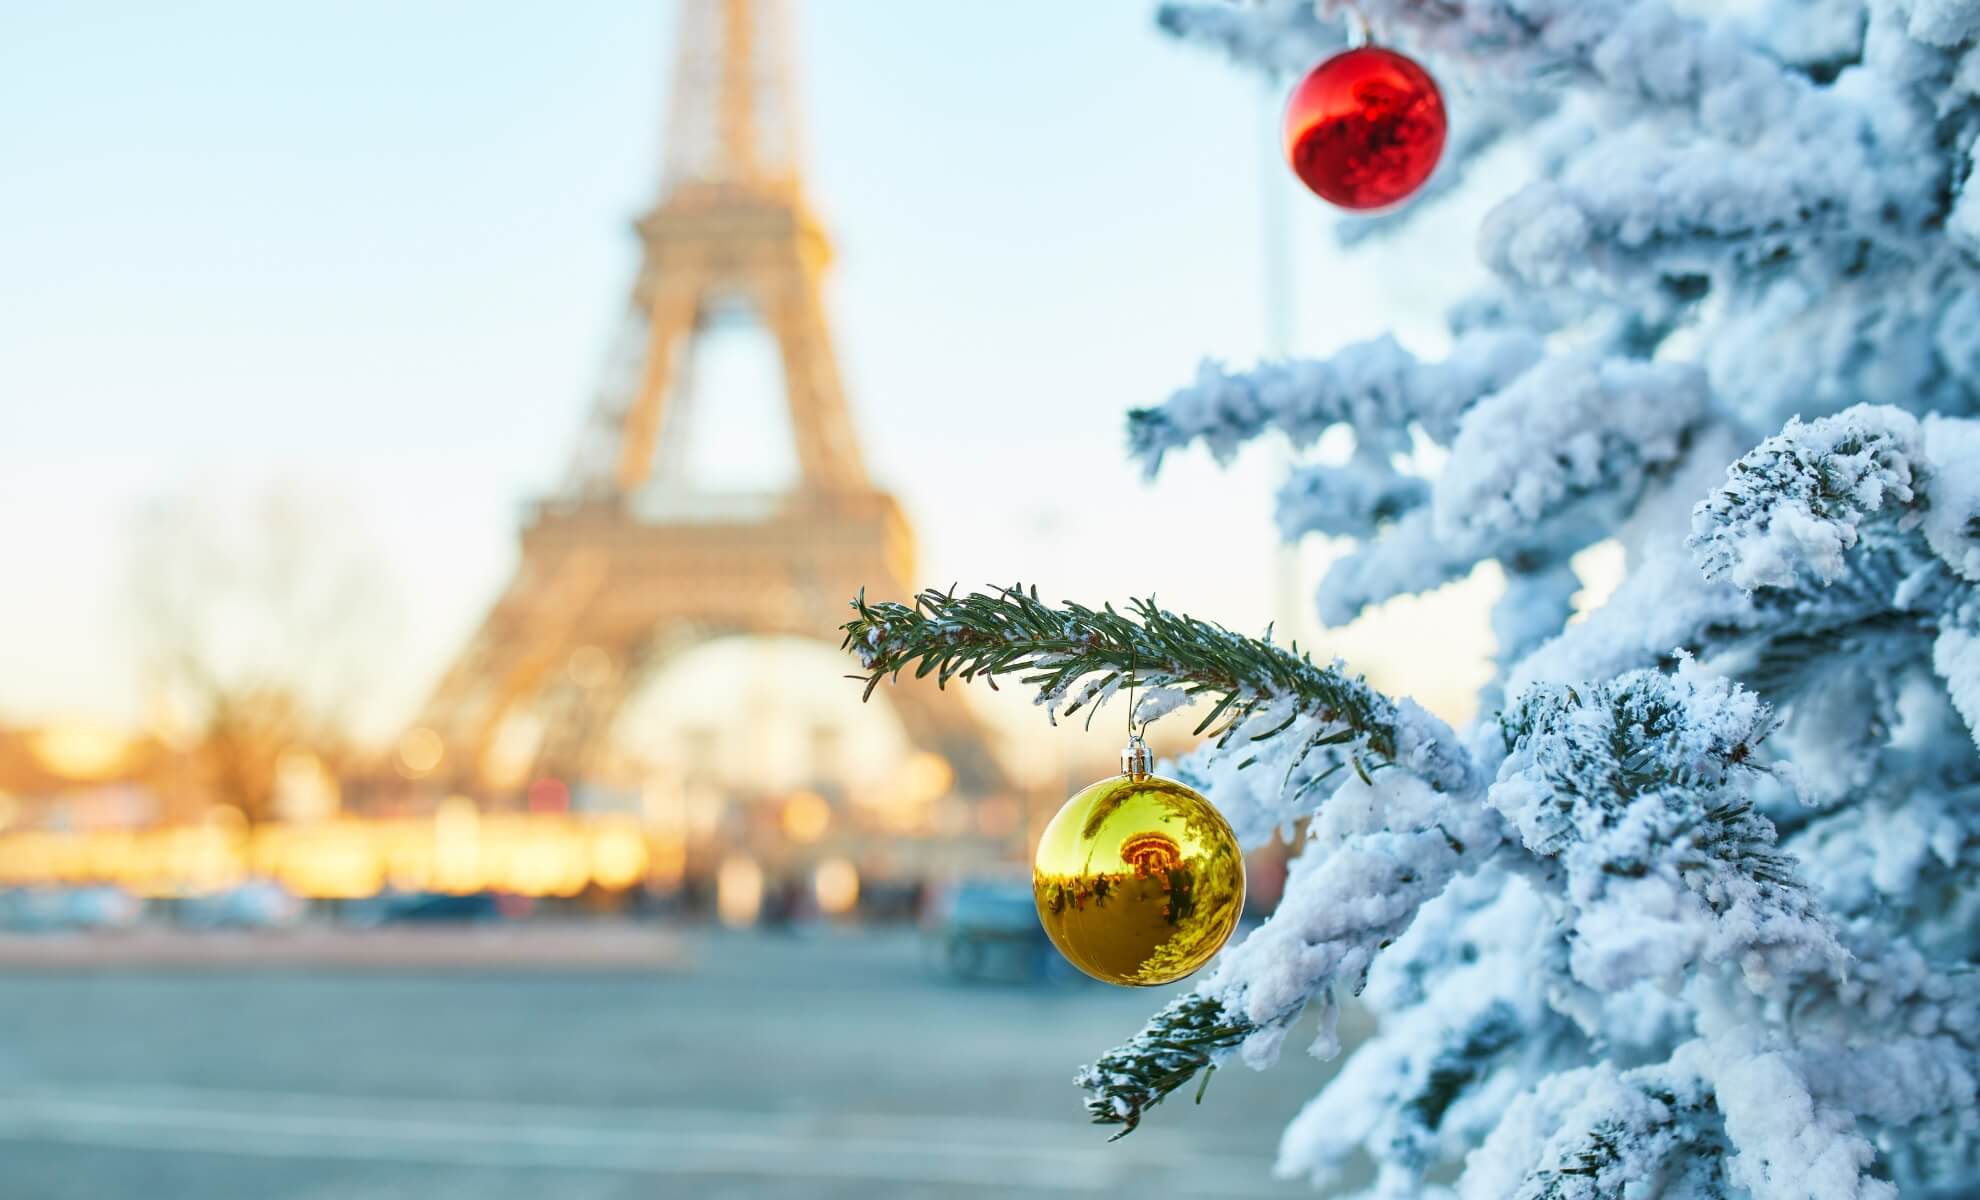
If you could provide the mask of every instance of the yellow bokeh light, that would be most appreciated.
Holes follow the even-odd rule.
[[[296,835],[285,843],[276,872],[277,879],[296,896],[317,899],[353,899],[374,896],[385,886],[385,862],[377,851],[371,829],[352,823],[327,825],[304,831],[290,831]]]
[[[340,788],[336,778],[317,755],[305,748],[297,746],[284,749],[276,759],[274,786],[276,811],[284,820],[305,823],[323,820],[335,815],[340,799]]]
[[[28,745],[41,766],[57,776],[76,781],[95,781],[112,777],[122,768],[130,743],[123,734],[103,726],[86,722],[62,722],[36,731],[28,736]]]
[[[831,858],[820,863],[815,871],[813,880],[814,894],[820,910],[829,915],[842,915],[851,911],[857,903],[859,892],[859,876],[854,864],[843,858]]]
[[[514,787],[524,782],[544,737],[544,722],[532,712],[510,713],[498,724],[479,765],[483,777],[489,784],[499,787]]]
[[[399,761],[405,772],[415,777],[426,775],[438,767],[445,753],[444,743],[436,731],[423,727],[416,727],[409,730],[400,738],[397,749]]]
[[[655,885],[666,890],[671,890],[679,887],[685,875],[686,867],[686,846],[678,840],[662,839],[653,847],[650,876]]]
[[[480,815],[472,800],[463,795],[452,795],[441,801],[436,808],[432,823],[433,858],[430,885],[434,890],[457,893],[478,891],[483,883],[480,848]]]
[[[912,755],[903,762],[896,781],[903,798],[910,803],[928,803],[944,795],[952,785],[954,777],[953,769],[947,760],[934,752],[924,751]]]
[[[628,822],[615,822],[602,825],[592,832],[590,848],[590,877],[599,887],[615,890],[629,888],[639,883],[645,876],[648,864],[648,853],[645,838],[635,823]]]
[[[0,831],[0,889],[54,883],[112,883],[144,896],[198,895],[231,888],[253,879],[273,880],[304,899],[371,897],[386,888],[464,894],[494,890],[532,897],[580,895],[590,885],[619,892],[650,882],[664,888],[679,887],[687,865],[685,844],[675,831],[652,831],[634,814],[482,813],[470,797],[455,794],[441,801],[431,817],[339,818],[303,824],[271,822],[250,827],[237,808],[217,806],[195,823],[143,830],[105,828],[74,832]],[[761,869],[745,857],[724,864],[718,879],[718,906],[732,924],[755,920],[764,885]]]
[[[717,874],[717,913],[723,924],[736,928],[747,927],[755,922],[761,909],[764,882],[761,869],[754,860],[741,856],[732,856],[722,861]]]
[[[831,809],[829,803],[817,793],[805,791],[792,794],[785,803],[782,814],[782,827],[785,834],[795,842],[807,844],[817,842],[826,832],[831,822]]]
[[[166,872],[176,892],[196,895],[209,894],[239,885],[246,878],[240,831],[224,820],[169,831],[164,851]]]

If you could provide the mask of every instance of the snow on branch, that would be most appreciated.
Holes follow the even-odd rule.
[[[1160,407],[1131,411],[1128,426],[1130,453],[1152,476],[1166,453],[1202,441],[1220,461],[1228,460],[1241,445],[1274,428],[1303,447],[1337,424],[1349,425],[1366,452],[1388,454],[1408,451],[1410,426],[1419,424],[1432,439],[1447,442],[1454,434],[1457,415],[1481,397],[1502,388],[1540,358],[1542,345],[1527,334],[1482,333],[1462,338],[1446,360],[1424,364],[1387,336],[1347,347],[1328,360],[1268,363],[1246,372],[1231,372],[1212,362],[1204,363],[1194,384],[1175,393]]]
[[[1646,981],[1674,985],[1699,964],[1736,962],[1756,988],[1846,958],[1832,927],[1775,843],[1775,827],[1755,810],[1748,783],[1759,744],[1773,728],[1773,713],[1752,694],[1685,661],[1675,676],[1640,670],[1581,690],[1564,685],[1538,686],[1520,695],[1500,721],[1508,752],[1487,795],[1533,855],[1559,862],[1565,871],[1565,899],[1574,909],[1573,977],[1598,991],[1616,992]]]
[[[1653,544],[1605,605],[1537,647],[1509,669],[1505,690],[1512,695],[1534,684],[1610,678],[1638,668],[1668,669],[1685,652],[1739,677],[1774,704],[1791,702],[1804,687],[1822,682],[1837,663],[1893,646],[1892,639],[1930,637],[1935,614],[1952,602],[1957,591],[1950,576],[1919,542],[1898,542],[1875,553],[1845,556],[1832,579],[1743,593],[1723,576],[1706,579],[1685,549],[1673,540]]]
[[[1870,396],[1920,414],[1929,411],[1967,412],[1973,404],[1969,381],[1980,372],[1980,278],[1953,253],[1937,253],[1931,268],[1903,273],[1881,271],[1818,287],[1795,275],[1764,272],[1722,292],[1723,304],[1710,324],[1710,338],[1700,346],[1700,360],[1710,373],[1718,399],[1756,429],[1776,430],[1792,415],[1810,419],[1833,415]]]
[[[1476,62],[1505,77],[1539,78],[1601,92],[1619,119],[1647,110],[1667,120],[1676,112],[1689,112],[1695,119],[1760,131],[1790,121],[1814,91],[1801,76],[1783,71],[1779,61],[1708,24],[1682,16],[1660,0],[1482,0],[1352,0],[1377,29],[1408,35],[1430,53]],[[1332,8],[1345,8],[1349,0],[1327,0]]]
[[[1344,465],[1311,464],[1294,470],[1277,493],[1276,518],[1282,539],[1291,543],[1308,534],[1369,539],[1400,517],[1428,502],[1431,485],[1421,477],[1403,473],[1372,455],[1356,454]]]
[[[1933,267],[1958,186],[1940,149],[1948,135],[1935,108],[1956,61],[1945,53],[1907,55],[1887,37],[1872,38],[1878,66],[1892,86],[1821,86],[1800,66],[1716,23],[1687,16],[1656,0],[1443,0],[1376,0],[1359,6],[1380,29],[1396,30],[1436,55],[1470,61],[1525,88],[1536,78],[1592,97],[1562,128],[1562,152],[1539,181],[1507,201],[1488,220],[1481,239],[1487,263],[1523,283],[1683,286],[1696,298],[1714,282],[1793,266],[1823,286],[1881,268],[1904,273]],[[1826,11],[1812,54],[1851,54],[1860,35]]]
[[[1755,0],[1728,14],[1728,19],[1744,40],[1765,50],[1778,59],[1812,77],[1829,78],[1862,55],[1865,29],[1864,0]]]
[[[1376,601],[1437,586],[1498,558],[1509,586],[1493,617],[1502,673],[1480,696],[1489,714],[1464,731],[1297,652],[1139,601],[1119,610],[1040,602],[1034,592],[924,593],[908,605],[858,602],[844,632],[870,690],[897,672],[1031,687],[1053,718],[1097,707],[1132,682],[1152,690],[1143,717],[1201,698],[1212,737],[1171,769],[1213,799],[1247,845],[1305,830],[1277,910],[1183,996],[1076,1077],[1095,1122],[1132,1131],[1152,1107],[1233,1059],[1268,1065],[1308,1004],[1320,1010],[1316,1056],[1338,1053],[1337,1006],[1365,989],[1383,1024],[1285,1133],[1278,1169],[1324,1182],[1361,1152],[1376,1161],[1372,1197],[1551,1200],[1604,1196],[1854,1200],[1973,1192],[1980,1043],[1972,900],[1980,867],[1980,419],[1980,203],[1980,0],[1353,0],[1380,42],[1420,54],[1458,98],[1445,166],[1415,205],[1338,225],[1348,239],[1392,231],[1499,137],[1522,129],[1533,181],[1495,208],[1479,240],[1494,284],[1449,314],[1454,351],[1431,363],[1380,337],[1316,361],[1202,367],[1195,382],[1129,419],[1130,454],[1152,475],[1169,452],[1202,444],[1221,462],[1267,433],[1303,448],[1346,425],[1354,456],[1295,470],[1278,497],[1280,532],[1360,539],[1320,586],[1322,616],[1338,624]],[[1258,0],[1249,4],[1166,3],[1162,26],[1278,76],[1339,48],[1347,1]],[[1629,572],[1605,605],[1570,624],[1576,549],[1612,536]],[[1435,478],[1412,457],[1426,442],[1451,449]]]
[[[1496,1125],[1506,1102],[1572,1055],[1586,1053],[1586,1041],[1545,999],[1554,977],[1532,965],[1559,936],[1546,901],[1518,878],[1489,870],[1455,884],[1431,904],[1372,972],[1368,1000],[1382,1015],[1380,1032],[1356,1048],[1342,1069],[1284,1130],[1275,1171],[1323,1187],[1336,1182],[1357,1149],[1382,1161],[1390,1192],[1417,1195],[1429,1170],[1460,1155]]]
[[[1860,526],[1874,514],[1897,515],[1902,524],[1916,524],[1917,515],[1909,511],[1915,496],[1915,474],[1924,450],[1919,423],[1907,413],[1885,406],[1862,405],[1807,424],[1793,419],[1781,433],[1766,440],[1727,469],[1728,482],[1694,509],[1693,532],[1687,542],[1707,578],[1726,577],[1742,589],[1791,586],[1803,570],[1824,583],[1835,579],[1843,570],[1843,552],[1857,545]]]
[[[1350,247],[1375,238],[1394,235],[1430,209],[1439,198],[1455,192],[1472,177],[1471,167],[1508,138],[1531,129],[1554,112],[1557,98],[1550,93],[1462,89],[1454,79],[1441,79],[1451,112],[1449,131],[1443,155],[1433,175],[1415,196],[1394,210],[1339,219],[1333,228],[1337,243]]]
[[[1980,598],[1969,595],[1950,607],[1944,615],[1932,651],[1933,668],[1947,686],[1951,703],[1966,723],[1976,742],[1980,744]]]
[[[1239,7],[1227,2],[1166,2],[1156,10],[1156,23],[1165,32],[1184,41],[1218,48],[1240,65],[1257,68],[1275,76],[1290,75],[1308,68],[1346,46],[1346,28],[1338,21],[1320,21],[1310,0],[1268,0]]]
[[[1963,579],[1980,583],[1980,421],[1933,416],[1923,420],[1924,449],[1931,468],[1927,484],[1930,497],[1922,522],[1924,536],[1931,549]]]
[[[1520,559],[1558,557],[1600,537],[1614,516],[1633,505],[1647,483],[1689,448],[1691,430],[1704,416],[1709,398],[1702,373],[1687,365],[1571,356],[1544,360],[1463,412],[1450,458],[1434,485],[1397,470],[1374,454],[1358,453],[1344,466],[1312,465],[1295,470],[1279,494],[1278,517],[1282,536],[1290,540],[1309,532],[1363,538],[1364,546],[1332,564],[1318,594],[1320,613],[1330,625],[1345,624],[1370,604],[1435,588],[1462,576],[1485,558]]]
[[[1957,757],[1957,745],[1941,742],[1926,756],[1893,754],[1845,703],[1834,713],[1809,714],[1814,728],[1800,741],[1810,747],[1789,760],[1804,792],[1826,802],[1824,811],[1782,844],[1800,862],[1800,872],[1821,895],[1828,910],[1845,923],[1904,914],[1909,935],[1926,944],[1958,943],[1968,939],[1967,919],[1961,909],[1940,910],[1935,898],[1980,888],[1980,788],[1973,780],[1946,783],[1946,757]],[[1861,982],[1872,968],[1860,960],[1851,970],[1851,981]]]
[[[1280,1177],[1300,1177],[1318,1188],[1336,1184],[1352,1152],[1369,1146],[1384,1160],[1390,1178],[1407,1173],[1412,1195],[1424,1182],[1422,1171],[1440,1161],[1439,1131],[1455,1100],[1499,1074],[1502,1062],[1536,1031],[1501,1000],[1489,993],[1482,999],[1453,990],[1443,1010],[1424,1008],[1406,1013],[1395,1032],[1384,1031],[1379,1039],[1359,1048],[1340,1073],[1285,1129],[1275,1170]]]
[[[1421,907],[1441,893],[1456,876],[1488,860],[1503,840],[1503,825],[1474,791],[1441,792],[1413,774],[1397,771],[1345,782],[1316,816],[1306,850],[1294,862],[1277,911],[1242,943],[1224,952],[1214,975],[1191,996],[1160,1012],[1136,1038],[1101,1058],[1078,1076],[1095,1120],[1134,1128],[1144,1113],[1195,1074],[1155,1052],[1179,1033],[1207,1024],[1222,1031],[1205,1066],[1240,1050],[1248,1064],[1261,1068],[1273,1061],[1289,1028],[1309,1000],[1342,989],[1358,993],[1377,953],[1407,930]]]
[[[1491,612],[1495,644],[1495,659],[1503,673],[1565,627],[1573,614],[1573,596],[1582,589],[1582,581],[1565,558],[1524,567],[1516,566],[1506,571],[1506,590]]]
[[[1117,1140],[1137,1128],[1146,1111],[1196,1075],[1216,1070],[1216,1059],[1241,1042],[1255,1027],[1230,1013],[1213,997],[1191,991],[1170,1002],[1130,1041],[1079,1070],[1073,1082],[1088,1092],[1087,1108],[1095,1123],[1123,1126],[1110,1140]]]
[[[1049,605],[1020,586],[963,595],[927,589],[911,605],[853,599],[855,618],[846,624],[844,645],[865,668],[866,696],[885,679],[908,669],[946,683],[1016,674],[1054,719],[1108,699],[1130,684],[1216,700],[1195,731],[1213,731],[1219,747],[1265,741],[1299,728],[1298,759],[1328,749],[1366,773],[1359,756],[1404,766],[1443,789],[1473,785],[1471,765],[1448,728],[1412,705],[1401,706],[1338,667],[1322,666],[1265,638],[1246,638],[1214,623],[1165,611],[1149,599],[1130,602],[1129,614],[1075,604]]]
[[[907,669],[941,684],[1016,675],[1055,720],[1109,699],[1129,684],[1165,694],[1159,704],[1173,706],[1168,692],[1213,701],[1194,731],[1212,737],[1183,772],[1215,772],[1228,784],[1211,793],[1243,841],[1255,845],[1317,801],[1316,787],[1344,770],[1363,776],[1380,767],[1400,766],[1439,790],[1464,791],[1477,786],[1472,762],[1449,727],[1409,701],[1394,701],[1336,665],[1320,667],[1295,651],[1162,609],[1150,600],[1132,601],[1127,614],[1075,604],[1049,605],[1018,587],[962,596],[925,590],[911,606],[855,600],[856,618],[844,626],[846,646],[866,668],[867,695],[885,679]]]
[[[1686,433],[1705,413],[1709,395],[1702,372],[1689,365],[1567,356],[1548,359],[1464,412],[1449,460],[1435,483],[1433,509],[1438,538],[1460,552],[1491,554],[1506,546],[1554,540],[1537,536],[1535,527],[1572,503],[1605,495],[1625,506],[1633,502],[1650,472],[1675,460],[1686,447]]]
[[[1711,1062],[1709,1070],[1731,1151],[1725,1162],[1727,1177],[1759,1200],[1896,1200],[1896,1187],[1870,1174],[1877,1156],[1875,1147],[1858,1131],[1854,1113],[1812,1095],[1810,1083],[1788,1049],[1769,1044],[1774,1040],[1747,1026],[1710,1040],[1700,1054]]]
[[[1495,272],[1532,286],[1666,284],[1671,280],[1704,279],[1729,270],[1751,271],[1831,250],[1825,269],[1837,275],[1860,259],[1864,235],[1884,228],[1874,214],[1854,214],[1848,209],[1861,168],[1838,162],[1828,141],[1767,153],[1713,144],[1674,148],[1649,135],[1621,134],[1602,139],[1575,157],[1558,179],[1532,184],[1494,209],[1480,231],[1481,254]]]
[[[1924,44],[1948,48],[1959,48],[1980,38],[1980,9],[1970,0],[1905,0],[1889,6],[1904,18],[1906,35]]]
[[[1583,1196],[1754,1197],[1758,1200],[1889,1200],[1897,1189],[1871,1174],[1877,1151],[1857,1129],[1853,1114],[1816,1096],[1791,1052],[1735,1030],[1722,1036],[1689,1040],[1663,1062],[1622,1072],[1607,1064],[1553,1075],[1509,1106],[1502,1122],[1470,1158],[1458,1190],[1464,1200],[1553,1200]]]
[[[1794,1055],[1814,1097],[1892,1129],[1957,1113],[1980,1094],[1980,975],[1970,963],[1944,964],[1930,960],[1906,939],[1892,937],[1866,922],[1852,927],[1851,948],[1857,957],[1847,980],[1797,997]]]
[[[1213,798],[1243,845],[1253,847],[1268,843],[1276,833],[1290,838],[1294,823],[1312,814],[1330,795],[1324,786],[1347,770],[1364,775],[1359,749],[1342,737],[1330,717],[1295,713],[1289,725],[1283,715],[1288,706],[1272,704],[1241,720],[1228,737],[1208,742],[1171,765],[1177,778]],[[1475,773],[1455,734],[1447,725],[1409,699],[1394,701],[1393,726],[1400,757],[1394,760],[1430,780],[1434,787],[1456,789],[1470,786]]]
[[[1239,5],[1226,2],[1163,3],[1157,10],[1157,25],[1182,41],[1218,48],[1240,65],[1260,70],[1275,79],[1290,79],[1347,47],[1345,20],[1318,19],[1312,0],[1275,0]],[[1465,80],[1446,75],[1439,82],[1449,99],[1449,134],[1435,174],[1409,202],[1389,211],[1371,214],[1344,214],[1332,223],[1336,241],[1345,246],[1394,233],[1465,182],[1471,166],[1500,143],[1550,115],[1557,101],[1553,93],[1496,87],[1471,89]]]
[[[1700,1069],[1688,1062],[1673,1061],[1627,1071],[1605,1064],[1553,1075],[1509,1105],[1496,1129],[1469,1158],[1457,1191],[1462,1200],[1560,1200],[1616,1196],[1726,1197],[1721,1159],[1728,1149],[1712,1088]]]
[[[1316,603],[1321,620],[1332,627],[1347,624],[1368,607],[1399,595],[1422,593],[1464,576],[1478,563],[1478,556],[1455,552],[1437,540],[1429,508],[1411,510],[1382,533],[1330,565],[1318,588]]]

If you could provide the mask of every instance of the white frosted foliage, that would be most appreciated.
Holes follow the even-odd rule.
[[[1980,180],[1980,0],[1354,0],[1379,42],[1418,56],[1478,123],[1439,183],[1397,211],[1350,223],[1340,241],[1426,272],[1409,239],[1454,193],[1488,184],[1465,170],[1484,147],[1519,143],[1526,178],[1499,183],[1476,242],[1494,282],[1450,311],[1451,351],[1433,360],[1381,336],[1312,360],[1204,366],[1193,381],[1129,420],[1130,453],[1153,474],[1167,453],[1200,444],[1221,460],[1252,439],[1277,434],[1301,453],[1278,499],[1281,535],[1354,538],[1319,587],[1320,617],[1336,625],[1391,597],[1434,590],[1491,562],[1508,583],[1492,620],[1500,646],[1474,723],[1455,731],[1403,699],[1350,727],[1339,705],[1273,697],[1174,768],[1218,803],[1249,845],[1286,837],[1297,850],[1277,912],[1222,955],[1213,973],[1082,1076],[1096,1116],[1131,1126],[1203,1068],[1231,1058],[1265,1068],[1309,1004],[1323,1017],[1314,1053],[1348,1058],[1283,1132],[1278,1174],[1336,1186],[1372,1161],[1368,1197],[1552,1200],[1868,1200],[1980,1196]],[[1280,77],[1334,48],[1344,1],[1169,4],[1165,26]],[[1628,571],[1604,605],[1575,614],[1577,552],[1612,539]],[[1344,1049],[1332,1018],[1355,995],[1380,1019],[1374,1037]]]

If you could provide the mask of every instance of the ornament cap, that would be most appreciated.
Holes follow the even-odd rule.
[[[1146,776],[1153,773],[1154,762],[1152,753],[1140,735],[1135,734],[1130,736],[1127,746],[1121,751],[1121,769],[1123,774],[1132,777]]]

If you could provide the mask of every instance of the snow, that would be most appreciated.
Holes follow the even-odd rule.
[[[1919,423],[1901,409],[1861,406],[1806,424],[1796,420],[1728,468],[1728,483],[1696,508],[1690,542],[1707,577],[1725,576],[1742,589],[1791,586],[1803,570],[1827,584],[1843,572],[1844,552],[1857,545],[1860,525],[1881,511],[1907,509],[1915,497],[1913,464],[1923,456]]]
[[[1357,992],[1378,948],[1407,928],[1419,906],[1439,893],[1459,871],[1490,853],[1500,841],[1500,825],[1474,796],[1440,792],[1412,774],[1384,771],[1367,784],[1350,776],[1314,819],[1308,844],[1294,861],[1278,910],[1242,943],[1226,951],[1205,990],[1261,1028],[1243,1044],[1244,1059],[1257,1066],[1274,1060],[1288,1026],[1311,997],[1338,984]]]
[[[1308,533],[1371,539],[1398,518],[1424,505],[1430,497],[1430,484],[1419,476],[1405,474],[1372,455],[1357,454],[1344,465],[1312,464],[1295,470],[1278,492],[1276,518],[1283,539],[1293,541]]]
[[[1969,600],[1952,611],[1932,647],[1933,668],[1948,686],[1951,702],[1965,720],[1976,741],[1980,743],[1980,605]]]
[[[1800,1073],[1781,1052],[1760,1052],[1740,1056],[1721,1045],[1713,1080],[1728,1135],[1736,1149],[1727,1164],[1730,1181],[1747,1188],[1759,1200],[1879,1200],[1899,1194],[1890,1183],[1865,1176],[1876,1156],[1873,1146],[1855,1130],[1855,1120],[1848,1112],[1815,1102]]]
[[[1633,497],[1649,469],[1677,458],[1685,430],[1705,414],[1707,395],[1703,373],[1687,365],[1558,357],[1527,372],[1512,385],[1478,403],[1465,414],[1448,463],[1436,481],[1433,506],[1436,533],[1442,542],[1464,549],[1496,545],[1509,533],[1530,530],[1567,503],[1593,494],[1622,493]]]
[[[1222,957],[1194,994],[1249,1030],[1235,1054],[1267,1067],[1305,1005],[1323,1007],[1317,1054],[1340,1053],[1330,1017],[1343,998],[1363,994],[1382,1024],[1284,1131],[1276,1171],[1327,1185],[1362,1155],[1376,1167],[1367,1196],[1867,1198],[1980,1194],[1980,470],[1980,0],[1356,0],[1382,42],[1420,55],[1477,124],[1436,188],[1464,190],[1467,164],[1486,147],[1521,142],[1531,176],[1484,217],[1477,245],[1494,283],[1450,312],[1451,353],[1429,362],[1380,337],[1317,360],[1203,367],[1194,382],[1130,419],[1131,454],[1153,474],[1170,451],[1201,444],[1220,460],[1273,433],[1303,453],[1337,426],[1351,434],[1351,456],[1296,464],[1278,500],[1281,535],[1355,538],[1315,597],[1327,623],[1497,562],[1509,582],[1492,620],[1499,652],[1474,725],[1454,731],[1406,701],[1393,704],[1391,753],[1380,757],[1326,713],[1272,705],[1241,729],[1246,745],[1194,752],[1175,768],[1225,810],[1247,845],[1306,830],[1276,914]],[[1169,5],[1163,21],[1249,65],[1281,73],[1334,46],[1344,0],[1236,5]],[[1571,555],[1613,537],[1629,570],[1606,604],[1573,620]],[[1395,214],[1344,225],[1406,264],[1410,228],[1449,212],[1435,188]]]
[[[1482,396],[1498,389],[1536,361],[1542,348],[1529,334],[1495,332],[1463,338],[1442,363],[1423,363],[1387,336],[1350,346],[1328,360],[1266,363],[1251,371],[1229,371],[1216,362],[1204,362],[1194,383],[1174,393],[1161,407],[1132,414],[1130,429],[1130,452],[1153,474],[1167,452],[1201,441],[1221,461],[1227,461],[1242,444],[1272,429],[1304,448],[1337,424],[1354,429],[1359,447],[1367,453],[1407,453],[1411,423],[1420,423],[1433,438],[1448,439],[1460,412]]]
[[[1349,623],[1367,607],[1401,595],[1427,591],[1466,575],[1478,559],[1447,549],[1435,536],[1430,509],[1421,507],[1404,515],[1381,534],[1331,564],[1317,591],[1316,606],[1321,620],[1330,627]]]
[[[1131,720],[1145,725],[1189,704],[1192,699],[1184,689],[1170,687],[1149,688],[1138,695],[1131,716]]]
[[[1929,417],[1924,423],[1924,453],[1931,467],[1927,487],[1931,501],[1923,516],[1922,528],[1929,546],[1963,578],[1980,583],[1980,422]]]

